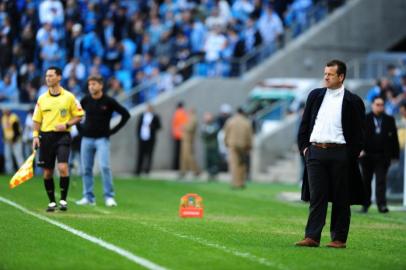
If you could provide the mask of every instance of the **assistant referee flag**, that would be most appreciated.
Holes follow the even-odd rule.
[[[19,185],[32,178],[34,174],[34,160],[36,152],[35,150],[31,155],[24,163],[11,179],[9,184],[10,188],[13,188]]]

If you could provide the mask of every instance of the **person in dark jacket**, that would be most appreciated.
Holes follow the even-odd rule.
[[[371,184],[374,173],[375,174],[376,200],[379,213],[385,213],[389,212],[386,200],[386,177],[392,159],[399,159],[399,145],[395,120],[392,116],[387,115],[384,111],[384,107],[385,103],[383,97],[374,97],[372,104],[372,111],[366,115],[366,135],[365,146],[361,154],[361,165],[366,194],[366,200],[360,212],[367,213],[368,209],[371,204]]]
[[[308,221],[306,226],[304,239],[296,243],[297,246],[316,247],[320,245],[321,233],[325,223],[329,201],[332,202],[332,209],[330,230],[331,242],[326,246],[334,248],[345,248],[349,231],[351,213],[350,204],[364,204],[362,179],[357,162],[364,143],[364,129],[365,107],[361,98],[344,88],[343,84],[346,74],[346,65],[342,61],[332,60],[326,64],[324,71],[325,88],[319,88],[312,91],[308,96],[298,134],[298,143],[300,152],[305,158],[305,167],[302,188],[302,200],[310,202]]]
[[[85,96],[80,102],[85,112],[85,120],[83,124],[78,125],[78,129],[82,137],[81,146],[81,154],[83,185],[83,198],[75,203],[79,205],[95,205],[95,196],[93,190],[94,185],[93,170],[94,160],[96,152],[102,177],[104,193],[105,203],[107,207],[117,206],[114,196],[113,180],[110,165],[110,144],[109,137],[119,131],[126,123],[129,119],[130,115],[128,111],[114,99],[103,93],[103,81],[102,77],[97,75],[88,77],[88,87],[90,95]],[[110,121],[114,111],[121,115],[121,121],[114,127],[110,129]]]
[[[137,161],[136,174],[139,175],[143,170],[147,175],[150,171],[153,158],[153,152],[156,140],[157,133],[161,128],[161,123],[159,115],[154,112],[152,105],[147,104],[147,108],[145,112],[141,114],[138,120],[136,131],[137,136],[138,140],[138,157]]]

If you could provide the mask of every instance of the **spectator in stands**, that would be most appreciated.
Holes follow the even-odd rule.
[[[116,99],[124,94],[124,91],[120,82],[117,78],[113,77],[112,76],[108,82],[108,87],[107,94],[112,97]]]
[[[227,46],[223,52],[224,59],[226,60],[224,64],[228,65],[227,70],[229,71],[229,75],[232,76],[236,76],[240,75],[240,66],[238,60],[240,58],[245,54],[245,43],[244,39],[240,38],[240,37],[237,32],[233,27],[229,27],[227,31]]]
[[[118,44],[116,40],[113,36],[108,42],[107,46],[104,52],[104,61],[106,64],[110,69],[110,70],[114,70],[114,66],[118,63],[122,61],[122,49],[119,43]]]
[[[42,24],[49,23],[55,26],[61,26],[64,22],[64,12],[62,3],[58,0],[45,0],[40,3],[39,8],[39,19],[41,23]]]
[[[36,35],[36,40],[39,46],[39,47],[43,47],[46,43],[48,43],[50,38],[53,38],[54,41],[59,41],[60,37],[60,32],[57,31],[57,29],[53,28],[51,24],[49,23],[45,23],[38,31]]]
[[[17,75],[15,71],[14,72],[5,74],[2,81],[0,79],[0,102],[17,103],[19,100],[19,92],[17,86]]]
[[[235,0],[232,6],[232,11],[233,17],[237,19],[242,21],[246,21],[249,17],[252,12],[254,11],[254,7],[250,0]]]
[[[393,93],[396,97],[401,91],[401,72],[399,68],[392,64],[391,64],[387,66],[387,77],[392,88],[394,93]]]
[[[80,63],[78,58],[72,58],[68,64],[64,67],[63,72],[63,78],[64,80],[68,80],[69,78],[74,77],[75,80],[81,82],[85,79],[86,74],[86,70],[85,66],[81,63]]]
[[[56,43],[52,37],[49,37],[48,41],[42,45],[40,56],[43,62],[42,66],[42,70],[45,71],[48,67],[53,66],[57,66],[61,63],[62,57],[62,53],[61,49],[58,44],[59,43]]]
[[[34,63],[35,58],[35,51],[36,47],[35,40],[35,35],[32,28],[31,24],[27,24],[23,29],[23,30],[21,38],[21,47],[22,53],[24,57],[24,62],[27,63]]]
[[[15,113],[13,113],[8,109],[3,109],[2,112],[1,123],[3,131],[3,136],[5,156],[5,168],[7,174],[12,174],[22,165],[24,161],[23,157],[23,153],[21,137],[21,126],[19,118]],[[17,163],[18,168],[15,168],[13,158],[14,158]]]
[[[259,19],[258,24],[258,28],[262,38],[263,38],[263,43],[267,45],[268,49],[267,50],[267,55],[273,51],[277,48],[277,43],[281,41],[284,31],[282,22],[276,12],[274,12],[272,4],[268,4]]]
[[[180,161],[180,155],[181,143],[183,136],[184,127],[188,120],[188,116],[187,113],[184,108],[184,103],[182,102],[178,102],[177,107],[173,115],[171,129],[172,127],[172,136],[174,144],[173,156],[173,160],[172,165],[173,170],[177,170],[179,169]]]
[[[143,171],[144,173],[149,174],[152,165],[154,148],[156,140],[157,133],[161,128],[161,123],[159,115],[155,113],[153,108],[151,104],[147,104],[146,111],[140,115],[137,124],[136,135],[138,139],[138,153],[136,171],[136,175],[140,175]]]
[[[225,136],[224,140],[229,152],[229,169],[232,176],[232,188],[237,189],[241,189],[245,188],[245,181],[248,169],[247,166],[248,156],[250,151],[252,147],[253,133],[252,126],[250,122],[246,116],[241,108],[239,108],[236,114],[229,119],[227,121],[224,128],[225,132]]]
[[[384,113],[384,100],[380,97],[376,97],[372,103],[372,112],[368,113],[366,117],[365,142],[363,150],[360,155],[361,159],[361,165],[366,194],[366,200],[362,208],[362,212],[367,213],[371,203],[371,185],[373,176],[375,173],[375,188],[377,204],[379,213],[387,213],[388,211],[386,199],[386,179],[388,170],[392,159],[399,159],[399,144],[395,122],[395,118]]]
[[[84,93],[83,94],[82,88],[80,84],[76,78],[76,77],[72,75],[68,78],[67,83],[67,90],[68,88],[70,92],[74,94],[77,99],[79,100],[83,97]]]
[[[302,33],[308,26],[309,23],[308,18],[309,9],[310,9],[312,5],[312,1],[310,0],[295,0],[289,7],[287,11],[286,18],[285,23],[286,21],[287,26],[292,27],[293,35],[295,37]]]
[[[199,20],[195,20],[192,25],[192,28],[190,36],[191,53],[194,55],[203,55],[204,53],[204,41],[206,37],[207,31],[207,29],[203,23]]]
[[[205,53],[205,59],[207,63],[207,76],[217,76],[221,75],[221,53],[225,48],[227,44],[226,37],[222,34],[219,26],[214,26],[212,30],[208,34],[205,43],[204,47]]]
[[[210,16],[209,15],[205,21],[205,25],[208,29],[212,29],[215,27],[219,27],[222,31],[225,30],[229,19],[229,17],[222,16],[220,13],[220,10],[216,7],[212,9]]]
[[[244,33],[245,49],[247,53],[251,53],[257,48],[261,45],[263,44],[263,39],[261,34],[258,30],[254,20],[252,17],[251,17],[246,20],[245,27],[246,29]],[[249,68],[250,67],[251,67],[257,63],[259,57],[258,52],[257,54],[251,55],[250,59],[247,64]]]
[[[92,73],[88,75],[100,75],[104,78],[110,78],[112,73],[112,71],[102,62],[102,58],[97,56],[93,58],[93,62],[91,67],[90,68],[90,73]]]
[[[191,57],[196,55],[207,59],[209,73],[204,62],[196,69],[191,66],[177,69],[177,73],[185,80],[192,76],[195,70],[201,75],[237,75],[230,68],[227,62],[230,55],[223,55],[223,50],[226,46],[230,32],[224,33],[227,28],[232,27],[239,33],[246,33],[246,22],[250,16],[257,22],[265,44],[269,43],[275,31],[279,33],[279,27],[271,28],[268,5],[259,0],[238,0],[232,1],[220,0],[198,1],[185,0],[177,1],[97,1],[51,0],[37,1],[9,1],[0,5],[0,49],[3,57],[0,58],[0,74],[2,78],[12,64],[22,65],[28,63],[33,63],[38,71],[42,70],[42,59],[46,62],[44,66],[50,65],[49,51],[55,57],[57,47],[59,53],[58,58],[59,65],[65,65],[68,60],[76,57],[86,68],[85,74],[100,74],[108,80],[111,76],[115,76],[118,69],[120,74],[132,73],[130,78],[134,79],[139,70],[134,71],[132,65],[132,57],[138,53],[143,59],[146,54],[151,54],[154,62],[159,63],[161,73],[170,65],[183,67]],[[293,1],[271,0],[276,12],[282,18],[287,5]],[[250,39],[244,37],[247,46],[245,53],[250,52],[255,46]],[[151,72],[156,66],[144,69],[146,81],[151,79]],[[219,28],[218,35],[208,37],[208,31],[213,31],[210,27]],[[26,91],[27,86],[25,83],[18,86],[22,92]],[[114,38],[116,46],[109,47],[109,41]],[[248,68],[254,65],[257,61],[248,62]],[[101,61],[97,66],[101,69],[94,67],[94,61]],[[117,53],[121,54],[120,60],[116,59]],[[116,62],[120,62],[121,67],[117,69]],[[48,45],[51,36],[54,41]],[[233,45],[231,43],[228,51],[232,50]],[[162,60],[162,55],[169,59]],[[259,55],[262,59],[266,54]],[[109,66],[108,71],[103,67]],[[274,13],[272,17],[277,17]]]
[[[13,51],[12,44],[9,37],[5,35],[3,36],[0,35],[0,50],[2,53],[0,59],[0,76],[3,77],[6,73],[8,69],[11,65],[13,60]]]

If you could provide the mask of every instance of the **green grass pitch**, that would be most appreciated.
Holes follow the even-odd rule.
[[[246,190],[232,191],[227,184],[220,183],[172,182],[141,179],[115,179],[117,208],[108,208],[104,206],[100,181],[96,181],[97,206],[76,206],[73,201],[81,198],[81,180],[77,177],[72,180],[69,196],[69,210],[65,213],[59,212],[48,214],[43,211],[48,203],[41,178],[35,178],[12,190],[8,188],[9,177],[0,176],[0,196],[16,203],[35,213],[42,215],[115,245],[167,269],[279,269],[283,270],[310,269],[374,269],[379,270],[406,269],[406,212],[392,212],[383,216],[373,209],[366,215],[355,213],[360,208],[354,206],[347,249],[337,250],[324,247],[329,240],[329,215],[324,229],[321,248],[297,248],[292,244],[302,238],[307,215],[307,204],[281,201],[278,196],[281,192],[299,191],[298,185],[266,184],[249,183]],[[23,212],[0,201],[0,270],[41,269],[144,269],[141,266],[115,253]],[[182,219],[177,216],[181,196],[187,193],[197,193],[203,197],[205,212],[203,219]]]

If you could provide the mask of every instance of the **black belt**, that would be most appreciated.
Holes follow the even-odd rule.
[[[317,143],[313,142],[312,145],[316,147],[325,149],[329,148],[333,148],[342,147],[346,146],[346,144],[330,143]]]

